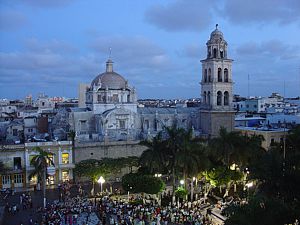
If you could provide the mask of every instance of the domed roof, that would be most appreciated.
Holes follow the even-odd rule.
[[[127,85],[127,83],[125,79],[120,75],[119,74],[112,71],[110,72],[106,72],[99,75],[92,81],[91,86],[93,89],[93,86],[100,86],[101,89],[115,89],[113,90],[120,89],[125,89]]]
[[[216,29],[212,32],[210,36],[210,40],[221,40],[219,39],[223,40],[224,39],[223,37],[223,33],[219,30],[218,29],[218,24],[216,24]]]
[[[127,82],[122,76],[117,73],[113,71],[113,62],[111,59],[107,59],[109,60],[106,63],[106,72],[103,73],[99,75],[93,80],[91,84],[91,88],[93,88],[95,86],[99,86],[101,90],[102,89],[114,89],[112,90],[126,89],[127,87]]]

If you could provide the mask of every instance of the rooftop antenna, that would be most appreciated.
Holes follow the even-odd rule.
[[[299,91],[300,89],[300,66],[299,68]],[[300,95],[299,96],[300,98]]]
[[[286,81],[284,79],[284,88],[283,92],[284,90],[283,97],[284,102],[285,102],[285,98],[286,92],[285,94],[286,90]]]
[[[248,99],[250,99],[250,74],[248,74]]]
[[[285,168],[286,152],[286,120],[284,116],[284,130],[283,145],[283,176],[285,176]],[[285,87],[286,83],[284,79],[284,89],[283,100],[284,110],[285,108],[285,89],[286,89]]]

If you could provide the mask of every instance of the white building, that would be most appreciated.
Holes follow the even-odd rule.
[[[142,108],[137,108],[137,94],[135,88],[131,87],[125,78],[113,70],[113,63],[110,58],[106,63],[106,68],[105,72],[95,77],[88,89],[83,85],[80,86],[79,95],[79,99],[82,99],[83,93],[86,89],[86,108],[80,110],[72,109],[69,119],[70,123],[70,130],[76,131],[76,139],[79,141],[113,141],[138,140],[154,136],[166,126],[171,126],[175,124],[186,129],[193,129],[196,134],[217,136],[221,125],[231,131],[234,127],[234,112],[232,109],[232,102],[233,98],[232,91],[233,84],[232,75],[232,64],[233,60],[228,58],[228,48],[222,32],[216,27],[207,43],[207,58],[202,61],[201,95],[203,99],[203,103],[201,107],[158,108],[150,109],[146,107]],[[80,105],[84,105],[81,100]]]

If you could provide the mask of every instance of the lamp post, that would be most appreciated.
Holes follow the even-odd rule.
[[[103,183],[105,183],[105,180],[101,175],[99,179],[98,180],[99,185],[100,183],[101,191],[101,195],[103,191]]]
[[[130,193],[129,189],[127,194],[128,194],[127,198],[128,196],[128,204],[130,200]],[[130,187],[129,187],[131,191],[132,189],[131,185]]]
[[[193,177],[191,181],[191,202],[193,202],[194,188],[194,181],[196,181],[196,185],[197,185],[197,181],[196,177]]]

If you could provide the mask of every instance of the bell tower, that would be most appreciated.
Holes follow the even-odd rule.
[[[207,59],[201,60],[202,66],[201,93],[202,99],[201,122],[204,133],[215,136],[217,135],[220,127],[223,126],[229,131],[233,130],[234,120],[234,113],[232,109],[232,102],[233,98],[232,91],[233,87],[232,74],[232,64],[233,60],[228,58],[227,53],[228,49],[227,48],[228,45],[224,38],[223,33],[218,28],[218,23],[215,29],[211,34],[210,37],[206,44],[207,48]]]

